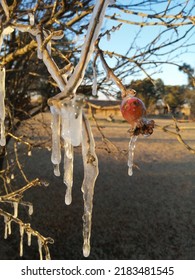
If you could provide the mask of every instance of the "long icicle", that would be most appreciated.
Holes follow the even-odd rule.
[[[95,151],[95,144],[93,136],[90,125],[85,115],[83,113],[83,123],[82,146],[82,152],[84,168],[84,178],[82,186],[83,197],[84,203],[83,226],[83,256],[88,257],[90,253],[90,246],[91,226],[92,223],[91,218],[92,218],[93,200],[95,182],[99,172],[98,165],[98,160]]]

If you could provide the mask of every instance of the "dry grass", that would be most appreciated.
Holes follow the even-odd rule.
[[[94,201],[93,224],[91,242],[92,249],[89,259],[195,259],[195,155],[191,153],[172,136],[156,128],[153,135],[147,138],[140,136],[137,142],[135,152],[135,165],[133,177],[129,177],[127,173],[127,157],[125,153],[128,147],[128,125],[120,120],[109,122],[99,118],[98,123],[104,134],[113,144],[101,142],[101,136],[93,120],[91,121],[97,145],[97,151],[99,159],[100,173],[96,184]],[[80,190],[83,177],[83,169],[80,148],[75,148],[75,163],[73,197],[72,205],[68,206],[64,204],[65,187],[61,179],[54,176],[49,151],[45,149],[34,148],[31,158],[22,157],[22,161],[25,165],[25,171],[30,179],[37,177],[46,178],[51,185],[46,189],[31,189],[25,195],[25,199],[32,202],[34,206],[34,213],[30,221],[33,227],[45,235],[54,238],[55,242],[51,247],[51,255],[53,259],[83,259],[82,252],[82,217],[83,209],[82,194]],[[1,236],[0,241],[0,259],[19,259],[19,242],[17,228],[7,240],[3,240],[3,222],[1,218],[0,225]],[[49,115],[43,115],[46,125],[44,129],[40,129],[40,122],[35,119],[27,126],[34,126],[33,132],[30,136],[32,143],[38,139],[49,145]],[[182,137],[195,149],[195,123],[180,124]],[[24,259],[38,259],[37,245],[35,241],[30,249],[24,245]],[[155,122],[160,125],[166,125],[172,122],[171,120],[159,120]],[[20,128],[20,133],[28,135],[26,126]],[[21,208],[19,214],[27,217],[25,209]]]

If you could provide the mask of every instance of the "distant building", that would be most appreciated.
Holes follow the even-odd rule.
[[[108,119],[108,120],[112,120],[116,117],[121,117],[120,107],[121,101],[119,100],[107,100],[109,101],[103,100],[88,100],[85,107],[86,109],[88,114],[95,114],[96,116],[100,115]]]

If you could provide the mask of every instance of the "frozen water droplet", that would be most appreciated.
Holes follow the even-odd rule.
[[[128,175],[131,176],[133,175],[132,167],[129,167],[128,170]]]
[[[7,184],[9,184],[11,180],[10,179],[8,176],[6,179]]]
[[[31,204],[30,203],[28,211],[29,215],[32,215],[33,213],[33,205]]]
[[[28,152],[28,156],[32,156],[32,151],[30,149]]]

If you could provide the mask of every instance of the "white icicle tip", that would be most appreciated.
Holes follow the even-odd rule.
[[[83,255],[84,257],[88,257],[90,253],[90,245],[88,243],[84,243],[83,248]]]

